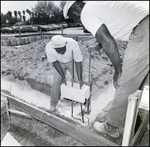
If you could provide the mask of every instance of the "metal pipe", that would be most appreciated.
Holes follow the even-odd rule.
[[[90,87],[90,76],[91,64],[91,49],[89,47],[89,65],[88,78],[88,84]]]
[[[71,115],[73,118],[73,101],[71,101]]]
[[[91,65],[91,50],[93,47],[94,46],[90,46],[89,49],[89,64],[88,77],[88,86],[90,86],[90,93],[91,91],[91,84],[90,79]],[[85,99],[85,104],[87,108],[87,112],[85,113],[89,114],[91,111],[91,94],[89,98],[90,99]]]
[[[84,124],[84,115],[82,107],[82,102],[81,104],[81,110],[82,120]]]

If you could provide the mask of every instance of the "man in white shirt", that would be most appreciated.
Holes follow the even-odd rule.
[[[149,70],[149,11],[148,7],[143,7],[142,2],[130,1],[89,1],[85,3],[82,1],[68,1],[64,7],[63,13],[65,18],[72,18],[76,22],[81,22],[88,31],[96,38],[99,44],[95,47],[100,49],[102,47],[106,54],[109,58],[114,66],[115,72],[113,78],[113,83],[116,89],[112,107],[108,114],[108,118],[105,123],[95,122],[93,126],[96,132],[106,134],[114,138],[118,138],[120,135],[119,128],[125,127],[124,125],[129,95],[134,93],[138,89],[139,89],[144,78],[148,74]],[[128,41],[128,45],[126,49],[122,67],[121,68],[120,59],[118,48],[115,41],[116,39],[121,40]]]
[[[49,63],[53,63],[54,69],[54,81],[52,86],[51,93],[50,112],[54,112],[56,109],[57,104],[60,97],[60,86],[63,81],[66,85],[66,79],[65,75],[67,68],[70,72],[72,76],[73,75],[72,64],[72,50],[73,52],[73,59],[75,62],[75,67],[76,67],[74,71],[74,82],[79,82],[81,87],[83,85],[82,76],[82,63],[83,57],[81,53],[81,51],[78,44],[74,39],[61,36],[62,35],[56,35],[52,37],[50,42],[46,45],[45,50]]]

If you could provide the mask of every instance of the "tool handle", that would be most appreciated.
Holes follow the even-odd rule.
[[[73,53],[73,49],[72,52],[72,87],[73,87],[74,75],[74,62]]]
[[[88,78],[88,86],[90,86],[90,77],[91,65],[91,49],[89,47],[89,65]]]

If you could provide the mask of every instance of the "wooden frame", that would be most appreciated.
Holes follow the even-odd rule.
[[[149,121],[149,111],[148,111],[146,116],[142,123],[141,124],[135,135],[131,141],[130,146],[136,146],[138,144],[142,137],[147,127],[147,125]]]
[[[108,140],[101,136],[95,135],[97,134],[91,133],[91,132],[73,124],[69,122],[54,115],[40,109],[31,105],[16,98],[12,96],[6,94],[2,92],[1,93],[2,95],[6,97],[7,97],[9,106],[14,107],[26,113],[32,117],[46,124],[51,126],[67,135],[84,144],[88,146],[120,146]]]
[[[46,124],[51,126],[56,129],[67,135],[84,144],[88,146],[119,146],[119,145],[99,135],[97,135],[91,132],[73,124],[61,118],[47,112],[31,105],[18,99],[3,92],[0,94],[6,97],[7,97],[9,106],[14,107],[24,112],[34,118]],[[139,142],[143,135],[146,129],[148,122],[149,114],[148,112],[145,118],[138,129],[136,133],[131,141],[130,146],[138,145],[136,144]]]
[[[124,129],[124,133],[122,142],[122,146],[134,146],[138,144],[142,137],[146,129],[148,122],[149,110],[148,112],[145,117],[145,118],[142,122],[135,135],[134,134],[135,125],[137,120],[138,110],[139,110],[139,106],[141,99],[142,95],[142,91],[140,90],[136,90],[134,94],[129,95],[128,102],[127,112],[126,117],[125,125]]]

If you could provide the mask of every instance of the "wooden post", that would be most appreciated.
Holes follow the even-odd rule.
[[[129,146],[137,146],[137,145],[141,139],[146,129],[147,125],[149,121],[149,111],[148,111],[145,118],[144,119],[141,124],[134,137],[131,142]]]
[[[139,104],[141,100],[142,95],[142,91],[138,90],[137,90],[136,94],[137,94],[138,99],[135,111],[135,115],[134,122],[132,130],[131,138],[135,137],[134,136],[134,131],[136,123],[138,112],[139,108],[138,110],[139,107]]]
[[[42,40],[42,29],[40,27],[40,36]]]
[[[22,45],[21,33],[21,29],[19,27],[19,31],[20,39],[20,44]]]
[[[130,143],[133,136],[135,124],[137,116],[138,102],[140,91],[137,90],[134,94],[129,95],[128,102],[126,117],[125,124],[124,132],[123,137],[122,146],[128,146]]]

